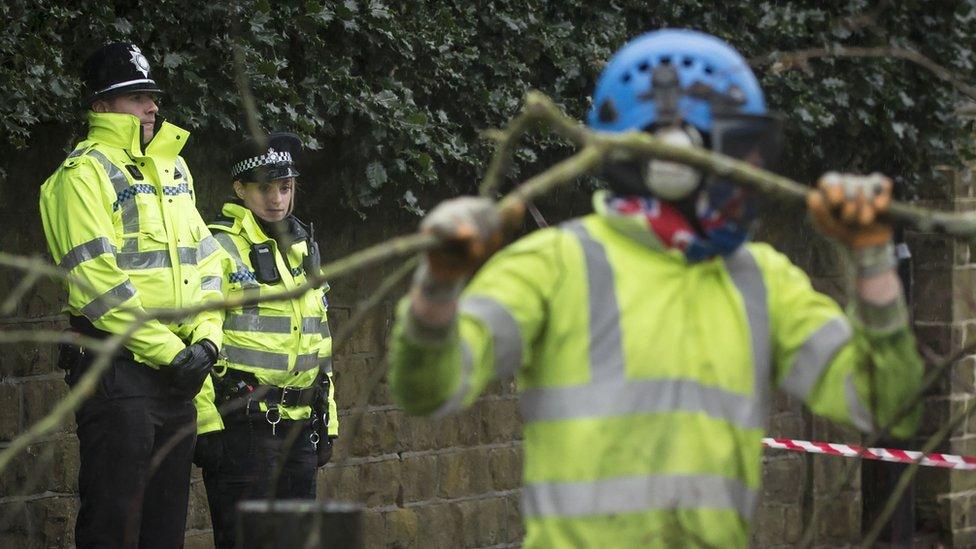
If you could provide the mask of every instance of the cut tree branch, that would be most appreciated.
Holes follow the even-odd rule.
[[[810,60],[821,58],[895,58],[911,62],[924,68],[941,79],[945,81],[972,100],[976,100],[976,88],[958,77],[950,70],[933,61],[915,50],[893,46],[871,47],[862,47],[834,45],[823,48],[812,48],[787,52],[774,52],[748,60],[751,66],[758,66],[772,64],[772,71],[777,72],[796,67],[806,68]]]

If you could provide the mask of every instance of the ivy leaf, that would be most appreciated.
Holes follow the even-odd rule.
[[[163,59],[163,66],[167,68],[175,68],[181,65],[185,60],[184,56],[178,53],[170,52],[165,55]]]
[[[381,105],[385,107],[389,107],[396,103],[397,97],[395,93],[389,90],[384,90],[374,95],[374,100]]]
[[[124,35],[128,35],[132,32],[133,26],[131,22],[124,18],[119,18],[114,21],[113,27],[119,32]]]
[[[424,216],[426,213],[424,209],[418,206],[418,200],[413,191],[407,190],[403,195],[403,200],[405,204],[405,208],[412,213],[418,216]]]
[[[367,165],[366,170],[366,179],[372,189],[379,189],[387,182],[388,178],[386,170],[381,163],[374,161]]]

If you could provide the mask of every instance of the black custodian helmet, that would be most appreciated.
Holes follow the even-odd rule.
[[[132,92],[148,92],[161,93],[162,91],[151,76],[149,63],[137,45],[130,43],[112,43],[101,47],[91,54],[84,63],[83,76],[85,90],[83,103],[88,106],[94,101]]]
[[[293,177],[300,175],[295,166],[295,162],[301,151],[302,144],[300,138],[295,133],[281,132],[275,132],[268,134],[266,147],[261,147],[257,140],[251,136],[235,149],[230,170],[231,180],[246,182],[271,181]]]

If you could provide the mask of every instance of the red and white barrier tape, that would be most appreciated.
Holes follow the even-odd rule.
[[[924,453],[916,451],[884,448],[867,448],[855,445],[776,438],[763,438],[763,446],[770,448],[848,457],[860,457],[868,459],[902,463],[911,463],[918,461],[920,465],[965,470],[976,470],[976,456],[966,456],[936,453]]]

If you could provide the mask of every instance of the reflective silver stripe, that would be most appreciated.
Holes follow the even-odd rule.
[[[93,322],[97,320],[114,308],[136,295],[136,290],[129,280],[126,281],[111,289],[97,297],[82,308],[81,313],[86,317]]]
[[[168,250],[154,250],[141,252],[136,251],[132,252],[122,252],[117,255],[117,263],[119,267],[128,270],[141,270],[157,268],[172,268],[172,263]],[[177,250],[181,265],[196,265],[196,251],[191,248],[187,248],[179,247]]]
[[[754,412],[755,403],[751,395],[739,394],[686,379],[662,379],[658,380],[630,380],[623,384],[613,380],[606,382],[597,381],[590,385],[559,388],[559,398],[531,399],[523,404],[522,413],[525,421],[538,421],[620,416],[630,414],[653,413],[704,413],[711,417],[727,421],[741,428],[754,429],[763,427],[762,418]]]
[[[69,271],[78,265],[103,254],[114,254],[117,250],[108,239],[104,237],[99,237],[79,245],[73,248],[62,257],[59,266],[62,270]]]
[[[279,334],[287,334],[291,332],[291,321],[290,317],[245,314],[241,315],[235,314],[228,314],[225,319],[222,327],[227,330],[264,333]]]
[[[313,354],[297,355],[294,370],[297,372],[310,370],[318,368],[320,360],[317,354]]]
[[[177,157],[175,163],[175,171],[180,174],[181,174],[183,179],[188,179],[189,170],[188,169],[183,161],[180,157]]]
[[[260,286],[255,282],[250,283],[242,283],[243,289],[243,297],[246,299],[256,298],[260,296]],[[244,314],[255,315],[260,315],[260,306],[256,302],[242,307],[242,311]]]
[[[523,342],[519,325],[506,307],[494,299],[484,296],[473,295],[464,297],[460,302],[459,307],[461,313],[473,316],[482,322],[490,331],[492,335],[494,359],[494,371],[497,376],[504,377],[514,374],[522,364],[522,350]]]
[[[846,378],[844,383],[846,402],[848,408],[848,412],[851,424],[862,432],[869,433],[874,431],[874,425],[871,412],[863,405],[858,394],[851,375],[849,374]]]
[[[704,509],[733,510],[746,520],[752,516],[758,494],[739,480],[709,475],[653,475],[614,478],[588,482],[545,483],[527,484],[523,489],[522,510],[525,517],[579,517],[638,512],[659,509]]]
[[[322,322],[320,325],[320,332],[323,339],[330,338],[331,336],[331,332],[329,327],[328,322]]]
[[[138,251],[138,238],[124,238],[123,241],[123,245],[121,251],[126,252],[134,252]]]
[[[454,392],[444,403],[431,414],[432,417],[439,418],[460,411],[463,406],[463,401],[470,391],[471,377],[473,370],[473,356],[469,347],[466,341],[462,339],[460,342],[461,364],[461,370],[458,388]]]
[[[201,284],[201,290],[206,291],[222,291],[222,281],[221,277],[213,276],[203,276]]]
[[[244,348],[228,344],[223,345],[223,351],[230,362],[251,367],[285,371],[288,369],[289,355],[285,354]]]
[[[197,258],[198,262],[202,261],[217,251],[221,247],[214,238],[213,236],[208,236],[199,242],[197,253]]]
[[[589,356],[591,367],[591,379],[598,380],[614,378],[624,379],[625,371],[620,324],[620,311],[617,299],[614,276],[603,245],[592,238],[580,219],[566,224],[566,229],[577,237],[583,250],[586,263],[588,292],[589,328]]]
[[[809,336],[797,352],[790,371],[781,387],[792,395],[805,400],[822,376],[825,369],[836,354],[852,337],[852,330],[845,317],[836,317],[831,319]]]
[[[587,278],[589,318],[589,358],[592,382],[588,385],[571,387],[531,387],[524,390],[520,400],[523,417],[527,422],[548,419],[558,419],[560,413],[570,413],[579,418],[573,410],[580,398],[587,400],[626,391],[627,382],[624,369],[620,327],[620,315],[617,301],[615,281],[603,246],[591,237],[580,220],[575,220],[562,226],[577,238],[583,251]],[[610,413],[614,409],[604,408]]]
[[[122,252],[117,255],[116,260],[119,267],[126,270],[141,270],[159,268],[171,268],[172,265],[168,250],[153,250],[155,251],[137,252]]]
[[[745,310],[750,332],[754,381],[754,402],[751,410],[754,415],[749,424],[767,426],[771,395],[771,336],[766,289],[762,272],[747,246],[743,245],[730,256],[725,258],[725,263],[728,273],[741,296]]]
[[[320,333],[321,318],[317,317],[304,317],[302,320],[302,326],[301,330],[302,334],[316,334]]]
[[[238,269],[248,271],[250,270],[244,262],[232,238],[229,234],[223,232],[219,232],[213,235],[213,237],[228,253],[234,260]]]
[[[118,88],[125,86],[137,84],[151,84],[154,86],[156,86],[155,80],[147,78],[141,79],[136,79],[125,81],[111,85],[96,92],[92,95],[97,95]]]
[[[242,271],[249,272],[249,271],[230,235],[224,232],[218,232],[212,236],[228,253],[235,261],[238,271]],[[244,290],[245,297],[256,296],[259,292],[259,284],[255,281],[245,281],[240,283]],[[250,314],[258,314],[258,309],[257,305],[250,305],[243,308],[244,312]]]
[[[333,367],[333,360],[331,356],[327,356],[329,357],[324,357],[320,359],[319,366],[320,370],[324,373],[331,373],[333,370],[332,365]]]
[[[124,193],[128,189],[130,184],[128,179],[122,171],[116,166],[102,153],[97,150],[93,149],[87,153],[99,162],[108,176],[115,190],[117,195]],[[121,205],[121,213],[124,233],[133,233],[138,232],[140,228],[138,207],[135,200],[124,200]]]
[[[180,264],[185,265],[197,265],[197,252],[198,252],[196,248],[182,247],[178,247],[177,252]]]

